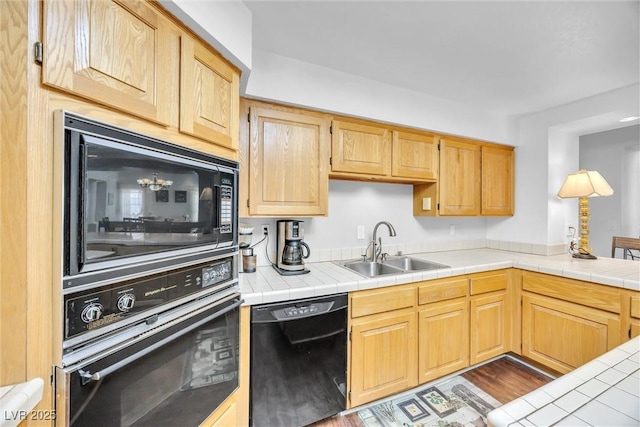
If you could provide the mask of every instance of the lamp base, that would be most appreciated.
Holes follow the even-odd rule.
[[[573,258],[586,259],[597,259],[597,257],[595,255],[589,254],[575,253],[571,255]]]

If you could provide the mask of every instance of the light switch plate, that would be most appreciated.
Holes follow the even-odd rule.
[[[358,225],[357,228],[357,239],[359,240],[363,240],[365,237],[365,227],[362,225]]]
[[[430,197],[426,197],[422,199],[422,210],[425,211],[430,211],[431,209],[431,199]]]

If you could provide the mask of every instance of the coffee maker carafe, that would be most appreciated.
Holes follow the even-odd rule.
[[[291,275],[308,273],[309,271],[304,264],[304,259],[308,258],[310,254],[310,250],[307,244],[303,241],[304,235],[303,221],[291,220],[279,220],[277,223],[277,231],[276,254],[277,260],[274,267],[281,275]]]

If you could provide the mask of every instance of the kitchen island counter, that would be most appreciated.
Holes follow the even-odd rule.
[[[489,425],[497,427],[535,425],[540,426],[636,426],[640,425],[640,336],[629,341],[522,397],[508,403],[488,413]]]
[[[601,257],[595,260],[585,260],[572,258],[569,254],[546,256],[533,255],[492,249],[475,249],[414,254],[408,255],[414,258],[426,260],[450,266],[442,269],[366,278],[343,267],[335,262],[320,262],[306,264],[311,273],[292,276],[282,276],[269,266],[258,267],[255,273],[240,273],[240,285],[245,305],[251,305],[291,300],[396,285],[440,278],[508,268],[516,268],[632,290],[640,291],[640,265],[634,261]]]

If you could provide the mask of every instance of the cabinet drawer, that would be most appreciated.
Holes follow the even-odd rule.
[[[470,295],[474,295],[507,289],[507,274],[503,270],[498,272],[492,272],[476,276],[470,279]]]
[[[405,308],[413,307],[415,304],[415,285],[402,285],[379,289],[354,293],[351,298],[351,317],[353,318]]]
[[[466,296],[468,289],[468,278],[464,277],[459,278],[455,278],[439,280],[430,282],[426,282],[418,287],[418,303],[421,305],[435,302],[445,300]]]
[[[604,286],[548,275],[536,273],[524,273],[522,280],[522,290],[548,296],[559,299],[619,314],[622,310],[621,306],[622,298],[618,290],[608,289]]]

